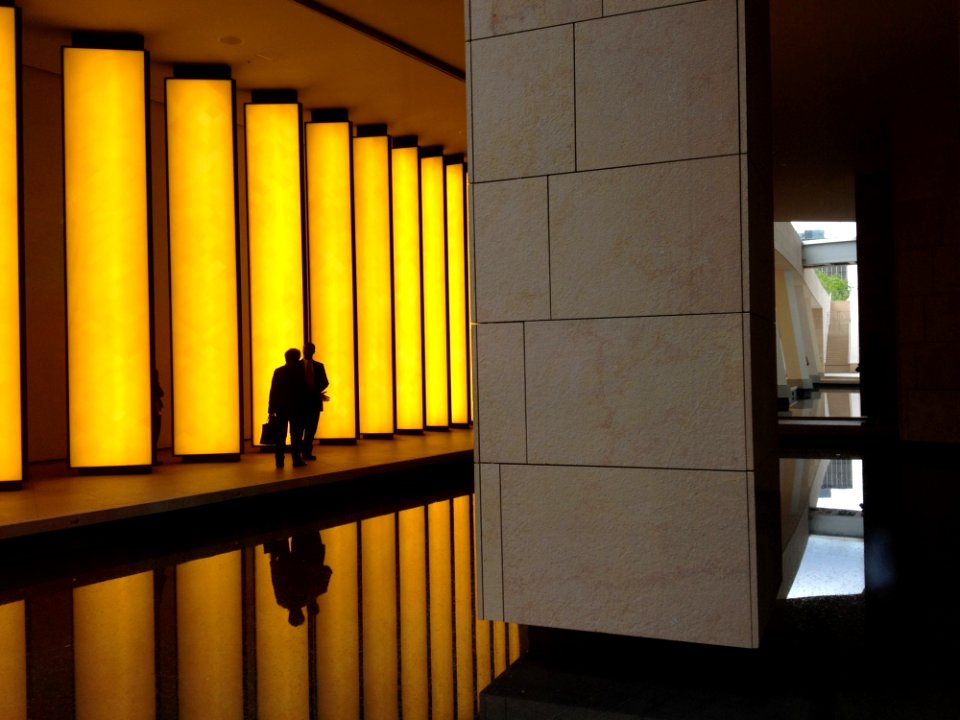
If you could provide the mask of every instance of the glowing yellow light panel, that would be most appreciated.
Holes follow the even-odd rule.
[[[255,103],[245,105],[245,113],[250,296],[253,429],[258,429],[267,417],[269,390],[273,370],[283,364],[285,349],[302,347],[304,330],[303,303],[300,145],[301,109],[298,103]]]
[[[239,337],[238,327],[234,126],[234,91],[232,79],[191,79],[175,77],[166,81],[167,145],[172,331],[174,453],[180,455],[220,455],[240,453]]]
[[[446,429],[450,424],[447,306],[444,171],[442,152],[439,148],[426,148],[421,151],[422,254],[423,258],[423,318],[426,413],[426,424],[429,429]]]
[[[359,379],[360,431],[362,435],[389,436],[395,431],[394,406],[394,371],[392,307],[390,169],[389,138],[377,125],[374,130],[365,131],[366,126],[360,126],[354,141],[354,190],[357,276],[357,316]]]
[[[419,151],[416,145],[416,138],[395,138],[392,153],[394,307],[397,405],[397,429],[401,431],[423,431],[424,425],[421,282],[419,169]]]
[[[451,156],[445,160],[446,186],[446,206],[449,330],[450,401],[451,425],[466,426],[470,421],[469,351],[468,333],[469,323],[467,300],[467,262],[466,258],[464,165],[462,156]]]
[[[12,7],[0,7],[0,414],[4,430],[0,434],[0,483],[21,481],[23,477],[21,379],[20,239],[18,167],[19,163],[18,140],[19,111],[17,97],[17,10]]]
[[[327,376],[331,383],[329,391],[331,402],[325,404],[317,435],[322,440],[355,440],[357,435],[356,361],[354,282],[353,220],[351,186],[351,123],[345,120],[311,122],[306,125],[306,147],[311,341],[316,345],[316,359],[324,363]]]
[[[70,464],[74,467],[150,466],[152,451],[151,414],[151,353],[148,260],[149,231],[145,99],[146,55],[143,51],[63,48],[63,84],[69,423]]]

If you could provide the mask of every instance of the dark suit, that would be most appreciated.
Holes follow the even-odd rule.
[[[303,359],[300,364],[303,369],[304,382],[305,386],[304,423],[301,447],[304,456],[312,454],[313,443],[319,421],[320,414],[323,409],[323,392],[329,385],[323,364],[314,360]],[[308,371],[308,362],[312,373],[312,379]]]
[[[278,368],[274,371],[270,389],[268,411],[272,415],[276,415],[278,424],[284,439],[289,425],[291,442],[291,452],[295,465],[301,463],[303,450],[301,446],[306,408],[306,383],[302,366],[298,361]],[[276,445],[276,460],[278,466],[282,466],[285,442],[281,439]]]

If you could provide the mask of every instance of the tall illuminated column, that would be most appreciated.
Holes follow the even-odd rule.
[[[395,349],[396,360],[397,432],[422,432],[424,428],[423,355],[420,214],[419,155],[416,136],[394,137],[391,152],[392,174],[393,245]]]
[[[359,125],[354,140],[354,192],[356,247],[358,366],[360,420],[360,433],[368,437],[391,437],[395,429],[393,308],[391,240],[391,212],[390,141],[384,125]]]
[[[21,282],[23,263],[20,182],[20,80],[19,9],[0,4],[0,415],[4,429],[0,436],[0,488],[11,488],[19,486],[24,476],[24,450],[25,412],[23,386],[24,349],[21,340],[23,332],[23,288]]]
[[[463,155],[452,155],[444,157],[447,243],[447,255],[450,391],[450,425],[462,427],[468,426],[470,422],[469,316],[467,297],[466,206],[465,165]]]
[[[426,412],[427,429],[447,429],[450,422],[450,390],[448,344],[447,277],[444,166],[442,147],[433,146],[420,149],[422,223],[423,307],[424,363]]]
[[[241,450],[237,208],[234,111],[235,91],[228,65],[174,65],[174,77],[166,80],[165,89],[172,335],[174,453],[190,459],[239,459]]]
[[[355,290],[352,182],[352,125],[343,109],[313,110],[305,131],[308,237],[309,335],[316,348],[316,358],[323,363],[330,383],[330,402],[325,404],[317,434],[321,442],[355,442],[358,434]]]
[[[252,102],[245,105],[248,258],[249,264],[253,430],[267,419],[270,382],[273,370],[283,364],[285,349],[302,347],[304,332],[303,249],[301,188],[301,109],[294,91],[264,91],[252,92]]]
[[[149,281],[150,215],[148,153],[147,76],[149,64],[142,36],[124,33],[74,33],[73,46],[62,49],[65,204],[67,345],[70,466],[83,469],[112,468],[149,469],[152,460],[151,403],[152,341]]]

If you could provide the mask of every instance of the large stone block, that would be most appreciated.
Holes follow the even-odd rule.
[[[470,0],[470,31],[474,39],[559,25],[601,16],[603,11],[603,0]]]
[[[743,332],[740,314],[541,322],[526,324],[525,350],[527,443],[529,463],[577,465],[746,470]],[[481,407],[480,423],[487,422]],[[486,392],[481,378],[480,397]],[[481,426],[481,453],[485,430]]]
[[[574,130],[574,101],[573,30],[571,25],[472,42],[471,77],[473,136],[471,161],[475,182],[508,179],[571,171],[575,169]]]
[[[501,466],[501,481],[504,614],[511,622],[692,642],[752,646],[751,553],[748,526],[747,478],[745,473],[571,467]]]
[[[517,323],[478,325],[476,334],[477,360],[477,429],[478,445],[476,449],[478,460],[485,463],[516,462],[526,463],[526,421],[525,406],[523,324]]]
[[[737,0],[709,0],[649,12],[635,13],[579,23],[576,27],[576,96],[577,168],[582,170],[738,153],[740,136],[738,81]]]
[[[476,313],[479,322],[489,322],[546,319],[550,317],[550,292],[547,193],[546,177],[473,185],[474,247],[475,260],[474,269],[477,306]]]
[[[552,312],[553,318],[605,317],[738,312],[742,309],[741,268],[740,166],[738,156],[716,158],[561,175],[550,179],[550,248]]]

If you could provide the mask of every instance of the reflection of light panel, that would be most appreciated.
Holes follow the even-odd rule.
[[[156,711],[154,621],[154,579],[152,571],[73,589],[74,658],[77,720],[153,719]]]
[[[174,454],[183,455],[219,455],[240,453],[239,353],[238,328],[234,129],[234,92],[232,80],[176,78],[166,80],[167,146],[172,333]]]
[[[70,47],[63,50],[63,87],[68,365],[70,462],[73,467],[150,466],[152,451],[151,414],[151,352],[148,261],[149,228],[145,98],[146,54],[139,50],[113,50]]]
[[[438,148],[424,148],[421,153],[422,250],[423,260],[423,280],[424,356],[426,403],[426,425],[431,428],[446,428],[449,424],[449,394],[446,261],[444,177],[442,150]]]
[[[355,440],[357,433],[356,383],[355,365],[356,361],[354,291],[353,222],[351,188],[351,124],[345,119],[322,120],[315,114],[315,122],[306,124],[306,157],[308,212],[310,313],[311,339],[316,346],[316,359],[324,363],[330,386],[331,403],[325,404],[318,430],[320,440]]]
[[[394,431],[394,387],[392,309],[390,189],[389,139],[379,126],[358,126],[358,135],[354,140],[354,190],[357,276],[357,311],[359,378],[360,430],[363,435],[391,435]]]
[[[507,642],[506,623],[502,621],[494,621],[493,626],[493,647],[494,677],[497,677],[505,671],[507,667]]]
[[[0,717],[16,720],[26,720],[27,716],[26,632],[25,627],[25,602],[20,601],[0,605]]]
[[[316,619],[318,720],[360,720],[360,650],[358,554],[358,524],[352,523],[324,530],[322,536],[326,549],[324,561],[334,572],[329,582],[327,591],[318,598],[318,613]]]
[[[471,521],[472,511],[470,495],[463,495],[452,500],[454,572],[455,618],[457,690],[457,717],[475,717],[474,666],[473,650],[474,642],[474,609],[472,592],[473,578],[473,556],[471,532]]]
[[[451,565],[452,553],[451,530],[451,501],[442,501],[427,505],[428,540],[429,556],[428,560],[430,597],[429,602],[429,613],[431,618],[441,618],[441,622],[430,622],[431,705],[433,717],[454,717],[454,664],[453,611]]]
[[[301,109],[298,103],[254,103],[245,105],[245,114],[249,261],[253,427],[258,428],[267,418],[269,390],[273,369],[283,364],[285,349],[302,347],[304,327],[303,313],[300,142]]]
[[[425,720],[429,717],[428,624],[425,531],[425,512],[422,506],[398,512],[400,607],[400,643],[402,715],[403,719]]]
[[[18,167],[19,163],[18,140],[19,111],[17,97],[17,41],[18,9],[11,7],[0,7],[0,416],[4,428],[0,435],[0,483],[23,480],[21,384],[20,295],[20,236]]]
[[[285,576],[272,579],[271,556],[261,546],[255,549],[255,591],[257,718],[309,718],[309,669],[306,621],[297,628],[288,622],[288,610],[278,604],[274,590],[274,582],[279,581],[284,588]],[[275,572],[289,572],[289,564]]]
[[[235,551],[178,565],[176,569],[178,710],[180,719],[228,720],[243,717],[243,666],[241,552]]]
[[[420,230],[419,162],[416,138],[395,138],[392,152],[394,300],[397,406],[397,429],[404,431],[418,431],[424,428],[422,345]]]
[[[384,515],[361,521],[361,556],[362,609],[363,705],[365,717],[394,720],[399,717],[398,708],[399,669],[398,660],[397,560],[395,515]]]
[[[450,400],[451,424],[462,426],[468,425],[470,420],[469,401],[469,370],[468,337],[469,321],[467,309],[464,166],[462,156],[452,156],[445,159],[448,287],[450,379]]]
[[[512,623],[507,625],[508,657],[508,664],[512,664],[520,658],[521,645],[520,630],[520,626]]]

